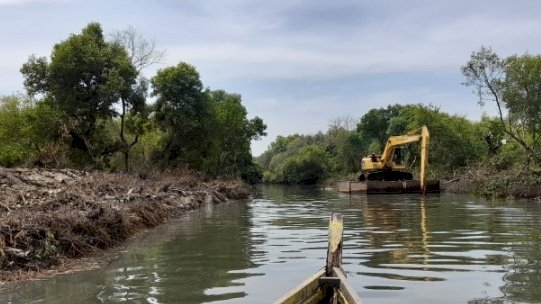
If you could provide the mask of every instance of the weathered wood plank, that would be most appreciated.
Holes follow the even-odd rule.
[[[328,236],[329,234],[327,257],[326,267],[318,272],[274,303],[277,304],[310,304],[329,303],[352,304],[362,304],[362,302],[357,294],[347,281],[345,272],[341,269],[342,258],[343,236],[343,220],[341,215],[337,213],[333,213],[330,218]]]
[[[323,290],[320,286],[319,278],[325,274],[325,269],[321,269],[308,279],[292,290],[274,303],[277,304],[306,304],[317,303],[323,299],[325,295]]]
[[[340,285],[339,289],[345,301],[345,303],[350,304],[362,304],[362,301],[355,291],[352,287],[347,280],[346,275],[346,273],[340,267],[337,267],[333,268],[333,275],[339,278],[340,280]]]
[[[326,275],[331,277],[333,267],[340,267],[342,258],[342,248],[343,242],[342,238],[343,234],[343,222],[341,214],[333,213],[331,216],[329,224],[329,238],[327,255],[326,268]]]

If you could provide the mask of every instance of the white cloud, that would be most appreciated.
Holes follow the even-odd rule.
[[[231,6],[212,1],[206,5],[211,17],[195,19],[190,22],[200,22],[197,33],[199,37],[208,37],[195,43],[179,39],[177,44],[172,43],[166,46],[173,61],[185,60],[213,73],[216,78],[227,79],[266,79],[271,78],[321,80],[337,78],[360,74],[435,72],[455,73],[473,51],[484,45],[492,46],[504,55],[539,49],[541,45],[541,32],[535,30],[541,27],[541,20],[534,15],[526,17],[517,9],[489,2],[471,3],[467,1],[434,4],[426,1],[403,2],[387,1],[377,4],[352,1],[338,1],[331,4],[317,1],[295,1],[272,8],[260,0],[250,6],[250,1],[235,1]],[[351,24],[342,24],[339,16],[330,14],[318,16],[312,12],[319,6],[330,9],[334,5],[342,10],[330,10],[336,14],[343,14]],[[537,5],[527,2],[533,11]]]
[[[366,29],[352,32],[352,39],[346,40],[344,36],[321,39],[306,37],[300,39],[294,44],[288,42],[293,40],[284,33],[284,37],[270,37],[267,43],[257,45],[247,42],[239,41],[198,44],[185,44],[167,47],[170,57],[196,63],[197,66],[207,67],[218,76],[225,78],[252,78],[266,79],[270,78],[319,80],[336,78],[359,74],[374,74],[404,72],[458,72],[460,66],[467,60],[470,53],[483,45],[490,45],[503,54],[522,53],[530,49],[538,50],[541,46],[541,32],[534,30],[541,26],[541,22],[530,20],[520,21],[503,24],[497,20],[476,20],[468,19],[449,24],[438,24],[413,38],[398,32],[389,32],[382,30]],[[526,49],[517,49],[517,45],[525,45]],[[281,38],[283,43],[275,42]]]

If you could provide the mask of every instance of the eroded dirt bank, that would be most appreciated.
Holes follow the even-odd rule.
[[[103,250],[119,244],[136,233],[164,222],[169,218],[178,216],[189,210],[195,209],[206,203],[214,204],[232,200],[245,199],[249,197],[249,188],[241,182],[231,181],[221,181],[203,182],[193,174],[179,173],[136,175],[101,173],[91,173],[73,170],[8,169],[0,168],[0,281],[7,281],[27,277],[44,270],[71,262],[75,259],[95,255]]]

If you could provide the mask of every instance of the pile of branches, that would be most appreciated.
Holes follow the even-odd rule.
[[[457,193],[473,194],[488,198],[530,199],[538,201],[541,201],[541,172],[530,170],[508,169],[510,170],[492,170],[485,168],[473,168],[461,174],[453,180],[442,183],[442,187],[446,192]]]
[[[214,181],[206,183],[196,174],[189,172],[175,172],[132,175],[122,174],[92,173],[72,170],[0,169],[0,261],[0,271],[25,270],[40,270],[58,264],[62,258],[77,258],[92,255],[119,244],[142,229],[153,227],[164,222],[169,218],[197,208],[206,203],[216,204],[231,199],[236,200],[248,198],[250,193],[246,185],[235,181]]]

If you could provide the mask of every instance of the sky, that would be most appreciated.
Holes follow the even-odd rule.
[[[0,0],[0,95],[8,95],[24,91],[20,68],[31,54],[49,57],[54,45],[77,33],[90,22],[99,22],[106,34],[132,27],[167,53],[165,60],[142,71],[145,76],[152,77],[158,69],[184,62],[190,63],[198,69],[205,87],[240,94],[250,117],[260,116],[267,125],[267,137],[252,143],[252,153],[257,156],[262,153],[278,135],[309,134],[327,130],[329,123],[339,117],[359,118],[370,109],[394,104],[420,103],[440,107],[442,111],[477,120],[484,114],[495,115],[495,106],[488,104],[480,108],[471,88],[461,85],[464,80],[459,68],[467,62],[472,52],[489,45],[501,57],[517,54],[538,54],[541,47],[541,1],[463,0],[446,1],[354,0],[289,0],[285,1],[239,0],[95,0],[90,1],[68,0]]]

